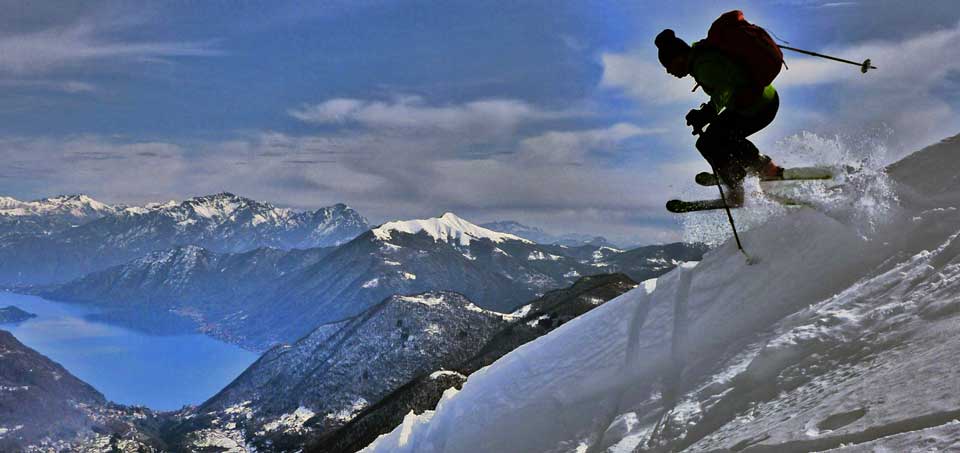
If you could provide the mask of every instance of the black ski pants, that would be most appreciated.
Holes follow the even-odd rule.
[[[696,147],[707,161],[712,165],[723,182],[731,187],[740,187],[748,171],[758,171],[761,163],[759,150],[747,137],[763,129],[773,121],[779,109],[779,94],[759,111],[751,115],[745,115],[727,108],[709,125],[696,142]]]

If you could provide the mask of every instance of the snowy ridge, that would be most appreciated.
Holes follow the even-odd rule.
[[[123,209],[122,213],[131,215],[142,214],[153,211],[164,209],[168,209],[177,206],[179,203],[175,200],[170,200],[166,202],[162,202],[148,203],[143,206],[130,206]]]
[[[224,192],[217,194],[192,198],[179,203],[172,201],[162,204],[155,204],[139,209],[124,211],[132,215],[140,215],[153,213],[177,220],[179,225],[189,225],[199,223],[208,223],[215,225],[230,222],[240,222],[247,223],[250,227],[266,223],[278,227],[286,227],[295,225],[294,216],[296,212],[289,209],[277,208],[271,205]]]
[[[83,194],[58,196],[27,202],[8,197],[0,197],[0,216],[20,217],[29,216],[58,216],[87,221],[111,215],[148,219],[159,216],[175,220],[178,228],[200,225],[209,230],[222,229],[228,226],[235,228],[273,228],[282,231],[309,228],[309,240],[321,243],[333,236],[344,235],[341,230],[349,228],[361,231],[367,228],[367,222],[350,208],[342,204],[322,208],[315,211],[300,211],[282,208],[225,192],[217,194],[196,197],[180,202],[172,200],[162,203],[152,203],[141,206],[113,206],[102,203]],[[352,238],[354,234],[344,238],[334,238],[333,242],[340,243]]]
[[[116,213],[119,209],[103,203],[83,194],[64,195],[26,202],[7,197],[0,197],[0,215],[11,216],[65,215],[79,218]]]
[[[368,227],[367,220],[347,206],[340,204],[311,211],[298,211],[226,193],[197,197],[178,203],[173,201],[124,211],[127,215],[154,222],[158,217],[173,220],[177,229],[185,232],[189,230],[206,231],[222,238],[241,237],[246,234],[255,234],[263,237],[255,240],[261,244],[285,248],[298,247],[302,248],[340,244],[351,239]],[[249,249],[255,246],[245,246],[237,250]],[[281,241],[269,236],[281,236]]]
[[[104,204],[85,195],[65,195],[24,202],[10,197],[0,197],[0,238],[5,236],[15,240],[17,236],[26,235],[47,235],[74,227],[105,217],[113,215],[121,211],[122,207]]]
[[[955,448],[960,440],[960,397],[955,384],[960,377],[960,323],[960,188],[950,183],[960,171],[957,141],[941,143],[890,166],[889,175],[901,205],[865,239],[862,231],[831,211],[830,216],[812,209],[795,210],[742,234],[741,240],[760,261],[749,267],[730,241],[709,254],[696,266],[682,266],[566,324],[470,376],[461,391],[449,390],[435,411],[408,415],[402,425],[369,446],[365,452],[471,452],[820,451],[912,451],[925,429],[939,445]]]
[[[450,243],[457,243],[463,246],[468,246],[472,240],[488,239],[495,243],[500,243],[507,240],[531,243],[533,242],[511,234],[498,232],[475,225],[449,212],[438,218],[422,219],[388,222],[372,230],[375,237],[383,241],[389,241],[393,232],[400,232],[410,234],[416,234],[423,231],[435,240]]]

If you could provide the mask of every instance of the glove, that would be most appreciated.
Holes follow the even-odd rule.
[[[705,126],[715,119],[716,113],[712,106],[703,103],[699,109],[691,109],[686,116],[686,124],[693,127],[693,135],[699,135]]]

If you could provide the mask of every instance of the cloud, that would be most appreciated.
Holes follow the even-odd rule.
[[[367,107],[369,103],[364,101],[353,99],[332,99],[316,105],[310,106],[305,106],[299,109],[290,109],[289,114],[295,118],[305,122],[321,124],[326,123],[344,123],[348,121],[353,121],[363,108]]]
[[[427,104],[423,98],[415,96],[398,96],[390,102],[350,99],[331,99],[315,105],[307,105],[287,112],[293,117],[307,123],[320,124],[357,125],[372,129],[397,129],[418,130],[431,129],[457,133],[469,131],[480,133],[507,132],[528,121],[555,119],[573,116],[575,112],[562,112],[544,111],[522,101],[510,99],[487,99],[452,105],[433,106]]]
[[[141,60],[188,56],[207,56],[220,55],[222,52],[214,48],[211,42],[171,42],[125,41],[109,37],[110,31],[115,31],[117,24],[105,24],[90,20],[81,19],[74,23],[35,31],[22,32],[0,36],[0,72],[18,75],[45,73],[82,63],[109,60]]]
[[[296,135],[270,131],[250,133],[227,140],[179,144],[164,142],[134,142],[115,137],[21,138],[0,140],[0,159],[10,164],[0,174],[0,193],[30,198],[64,192],[86,192],[113,202],[140,203],[212,193],[225,190],[286,205],[309,208],[345,201],[376,221],[431,216],[449,210],[479,221],[494,220],[494,214],[521,219],[549,219],[551,214],[566,213],[558,231],[578,230],[614,235],[635,230],[637,213],[662,208],[661,186],[668,174],[653,165],[638,169],[611,163],[638,150],[635,139],[662,132],[658,129],[622,122],[591,128],[528,128],[533,121],[554,115],[516,101],[496,101],[491,103],[471,102],[435,108],[417,104],[422,111],[403,110],[428,122],[438,115],[455,117],[436,133],[396,132],[395,127],[409,123],[392,121],[379,112],[368,116],[348,113],[349,118],[361,118],[363,127]],[[477,127],[477,120],[506,109],[509,120],[496,127]],[[471,149],[488,145],[506,151],[477,155]],[[648,227],[669,236],[675,228],[657,224]],[[652,216],[660,223],[669,218],[662,214]],[[575,221],[576,212],[592,214]]]
[[[604,152],[615,148],[624,141],[638,136],[662,133],[663,129],[642,128],[628,123],[618,123],[605,128],[575,131],[550,131],[537,136],[526,138],[520,141],[518,159],[533,165],[560,164],[584,164],[588,157],[588,153],[592,151]]]
[[[357,173],[328,157],[315,158],[324,155],[329,143],[321,137],[291,137],[273,133],[252,135],[234,140],[192,143],[185,145],[161,141],[137,142],[121,138],[90,135],[61,138],[27,137],[0,139],[0,158],[7,164],[0,172],[0,193],[17,194],[27,198],[35,198],[52,194],[85,192],[112,202],[139,203],[186,197],[227,190],[285,204],[310,206],[341,201],[340,197],[358,193],[367,194],[380,183],[376,175]],[[361,146],[362,140],[350,145]]]
[[[633,170],[604,168],[635,138],[662,133],[662,129],[645,127],[623,122],[593,128],[571,127],[556,129],[542,127],[545,121],[583,116],[583,112],[545,110],[519,100],[505,99],[484,100],[438,106],[427,104],[422,98],[401,96],[390,102],[368,101],[353,99],[335,99],[289,111],[293,117],[309,123],[335,127],[339,131],[324,137],[286,137],[281,140],[295,140],[301,149],[309,142],[324,142],[319,148],[329,152],[336,150],[338,163],[356,174],[365,174],[377,183],[354,194],[356,198],[380,204],[370,209],[380,212],[389,212],[388,217],[435,214],[444,209],[473,213],[507,209],[531,212],[574,207],[612,210],[638,207],[636,200],[627,200],[650,190],[635,191],[637,175]],[[654,204],[662,205],[658,197]]]
[[[700,95],[692,92],[693,85],[690,79],[679,80],[668,74],[659,62],[655,53],[647,51],[635,51],[627,53],[604,53],[600,56],[603,67],[603,73],[600,86],[608,89],[621,90],[633,98],[645,102],[656,104],[665,104],[681,102],[693,103]]]
[[[53,138],[0,138],[0,159],[7,163],[7,167],[0,175],[0,188],[6,189],[7,193],[26,190],[33,191],[32,197],[61,193],[82,192],[102,194],[123,194],[135,200],[141,200],[156,194],[168,192],[176,186],[177,175],[186,169],[184,158],[185,152],[180,146],[161,142],[117,142],[94,136],[77,136],[63,139]]]
[[[934,83],[941,81],[949,74],[960,70],[960,61],[956,58],[956,43],[960,36],[960,23],[949,29],[932,31],[901,41],[877,41],[825,49],[821,52],[859,62],[868,56],[879,69],[862,74],[855,67],[815,57],[797,57],[789,52],[785,52],[790,69],[783,71],[777,82],[778,86],[797,86],[844,82],[865,85],[871,88],[895,89],[905,89],[912,93],[928,91]]]
[[[72,94],[78,94],[95,92],[97,88],[94,84],[73,80],[53,80],[35,79],[31,80],[23,79],[0,79],[0,87],[25,88],[31,88],[62,92]]]
[[[890,159],[895,159],[923,146],[955,134],[960,130],[960,120],[949,96],[944,97],[943,86],[960,72],[960,62],[956,58],[956,43],[960,38],[960,23],[946,29],[930,31],[900,41],[872,41],[848,46],[825,49],[825,53],[856,61],[869,57],[878,68],[863,74],[855,67],[816,58],[792,58],[787,61],[790,66],[778,79],[778,86],[788,90],[816,89],[831,94],[832,101],[826,106],[833,120],[832,131],[890,128],[893,133]]]
[[[59,82],[55,82],[53,85],[64,91],[70,93],[77,93],[92,92],[96,90],[95,86],[91,84],[83,82],[69,80],[71,81]]]

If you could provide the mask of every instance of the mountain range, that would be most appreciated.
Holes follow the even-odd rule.
[[[419,411],[434,405],[445,387],[461,385],[465,375],[634,286],[629,276],[585,277],[619,270],[639,280],[657,276],[684,261],[700,258],[706,248],[678,243],[623,251],[605,243],[540,244],[517,235],[479,226],[450,213],[434,218],[389,222],[371,229],[360,215],[343,205],[300,213],[226,193],[142,207],[108,206],[84,196],[52,198],[42,202],[3,201],[10,214],[36,220],[32,227],[5,235],[0,242],[0,275],[9,284],[38,284],[31,291],[50,299],[95,305],[100,309],[89,316],[162,334],[197,330],[265,354],[237,379],[199,407],[163,414],[112,404],[80,381],[68,395],[49,391],[50,402],[15,397],[6,407],[50,407],[62,411],[69,420],[58,432],[29,431],[19,425],[18,415],[0,413],[0,430],[17,431],[8,445],[31,445],[70,451],[184,451],[223,450],[297,451],[305,445],[337,439],[356,445],[372,432],[387,433],[401,408],[413,401]],[[28,385],[16,374],[0,390]],[[553,290],[576,283],[573,290],[559,293]],[[40,229],[40,219],[59,218]],[[364,422],[347,425],[362,413]],[[37,416],[55,416],[36,408]]]
[[[390,222],[370,230],[337,247],[284,251],[265,248],[238,254],[220,253],[191,245],[153,254],[89,275],[40,293],[46,298],[96,304],[106,309],[104,316],[134,324],[149,324],[157,328],[156,314],[174,314],[195,323],[200,330],[255,350],[264,350],[274,344],[294,341],[320,325],[353,317],[394,294],[413,294],[428,291],[446,290],[461,293],[484,309],[506,313],[554,288],[568,286],[584,275],[621,271],[640,281],[661,274],[681,261],[699,258],[705,248],[680,244],[656,246],[626,252],[608,247],[541,245],[516,236],[479,227],[449,212],[437,218]]]
[[[367,221],[353,209],[341,204],[313,211],[296,211],[224,193],[186,200],[142,207],[113,208],[83,196],[51,199],[27,205],[36,207],[29,209],[8,200],[5,205],[12,206],[0,212],[0,218],[21,226],[24,222],[43,223],[39,219],[51,219],[47,223],[61,225],[69,223],[70,228],[41,228],[0,236],[0,285],[45,284],[63,282],[141,257],[151,252],[189,245],[199,246],[220,253],[237,253],[263,247],[286,249],[330,246],[344,243],[369,228]],[[61,200],[55,208],[49,207],[51,200]],[[68,222],[88,220],[78,225]]]

